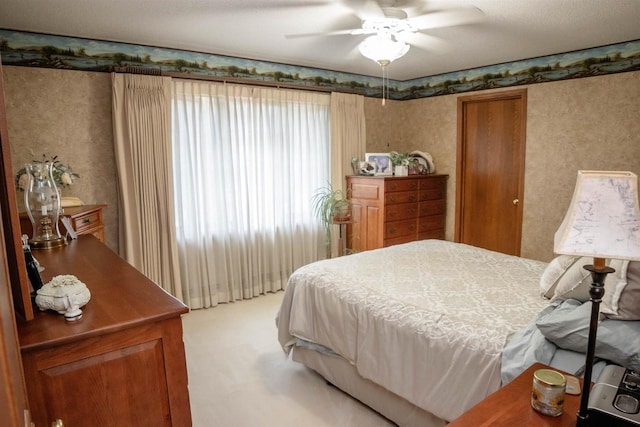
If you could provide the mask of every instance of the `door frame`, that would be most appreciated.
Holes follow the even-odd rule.
[[[462,220],[465,207],[463,205],[465,187],[464,178],[466,140],[465,133],[465,108],[468,103],[497,100],[518,99],[522,100],[520,109],[521,125],[519,137],[521,144],[521,154],[519,159],[518,194],[519,204],[517,212],[517,225],[514,237],[517,243],[516,256],[520,256],[521,250],[523,212],[524,208],[524,188],[527,115],[527,89],[519,89],[515,90],[507,90],[477,95],[465,96],[458,97],[457,104],[457,140],[456,163],[456,198],[455,219],[454,242],[461,242],[463,222]]]

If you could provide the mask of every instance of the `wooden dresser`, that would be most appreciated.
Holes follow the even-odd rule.
[[[64,208],[64,212],[60,217],[68,217],[74,230],[78,235],[91,234],[98,238],[104,244],[104,233],[103,210],[108,205],[100,204],[98,205],[86,205],[74,207],[68,207]],[[26,212],[20,214],[21,231],[31,238],[33,231],[32,225]],[[66,233],[65,227],[60,220],[59,225],[60,234],[64,236]]]
[[[191,426],[191,421],[181,317],[189,309],[139,272],[91,235],[82,235],[63,248],[37,251],[37,258],[45,270],[41,273],[44,283],[59,274],[73,274],[86,284],[91,293],[91,300],[83,309],[83,318],[69,323],[63,316],[52,311],[40,312],[36,309],[35,318],[30,321],[17,320],[18,335],[30,409],[36,426],[48,426],[58,418],[68,426]]]
[[[445,233],[446,203],[446,184],[448,175],[437,175],[412,175],[405,177],[347,176],[347,187],[352,205],[352,215],[353,223],[347,227],[347,246],[354,251],[369,250],[417,240],[431,238],[444,239]]]

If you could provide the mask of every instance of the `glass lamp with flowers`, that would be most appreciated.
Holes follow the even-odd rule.
[[[65,241],[59,232],[58,223],[60,212],[60,194],[59,187],[69,187],[77,176],[70,167],[61,163],[55,155],[50,161],[44,154],[42,161],[35,160],[27,165],[16,174],[16,187],[24,193],[24,202],[26,211],[33,227],[33,234],[30,244],[33,249],[52,248],[63,245]]]

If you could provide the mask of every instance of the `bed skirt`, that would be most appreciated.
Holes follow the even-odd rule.
[[[357,372],[354,366],[338,355],[328,355],[315,351],[303,346],[294,346],[292,350],[292,360],[303,364],[318,373],[330,383],[376,411],[386,418],[401,426],[414,427],[442,427],[446,425],[445,421],[374,383],[361,377]]]

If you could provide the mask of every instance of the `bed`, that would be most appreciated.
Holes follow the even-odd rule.
[[[412,417],[422,422],[426,417],[431,425],[441,425],[455,418],[501,386],[500,361],[502,350],[509,335],[523,327],[549,302],[539,295],[539,280],[546,263],[508,256],[466,245],[437,240],[423,240],[314,263],[297,270],[289,280],[277,320],[279,340],[286,352],[293,351],[293,358],[306,364],[336,385],[401,425],[415,424],[412,419],[397,419],[395,413],[404,411],[375,406],[368,403],[371,397],[357,397],[359,387],[374,388],[364,394],[375,394],[378,387],[412,406]],[[348,368],[353,371],[355,384],[343,384]],[[340,364],[340,375],[325,372]],[[358,379],[366,380],[358,385]]]
[[[276,321],[279,342],[286,353],[323,376],[330,382],[401,426],[443,426],[498,389],[505,381],[504,365],[509,368],[505,376],[514,375],[536,361],[576,370],[585,359],[580,352],[560,348],[540,334],[535,322],[550,313],[560,313],[564,307],[563,300],[552,302],[540,291],[541,277],[550,268],[547,263],[502,254],[462,244],[438,240],[423,240],[317,262],[300,268],[290,277]],[[510,356],[506,363],[502,360],[506,352]]]

